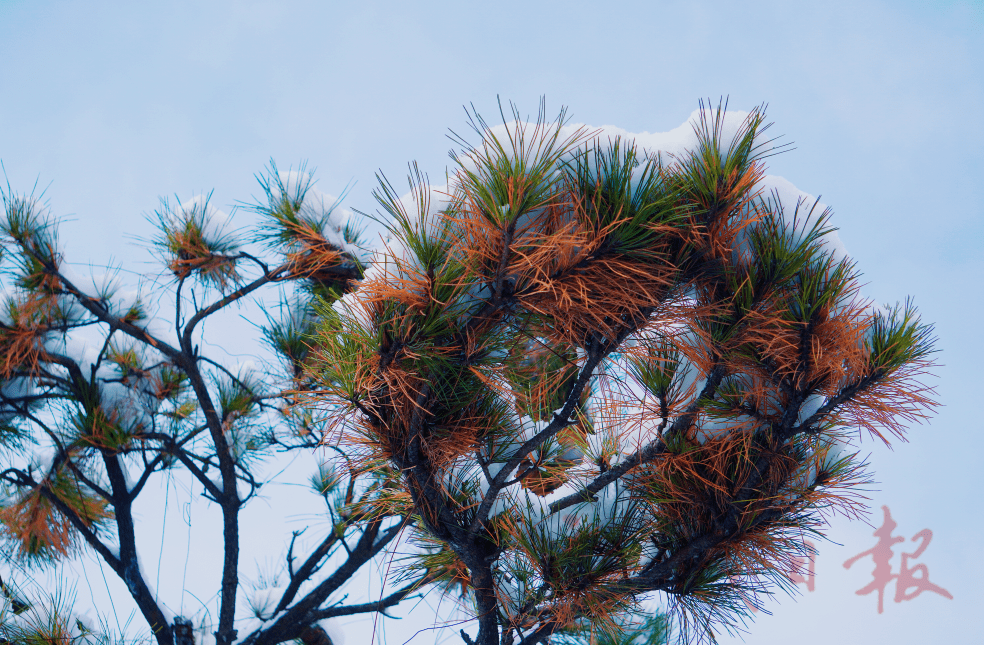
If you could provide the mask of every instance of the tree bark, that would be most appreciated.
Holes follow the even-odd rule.
[[[195,645],[192,625],[191,621],[181,616],[177,616],[174,620],[172,629],[175,645]]]
[[[300,635],[300,640],[306,645],[334,645],[332,641],[324,629],[317,625],[311,625],[303,630]]]

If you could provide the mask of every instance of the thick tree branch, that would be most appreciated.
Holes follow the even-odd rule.
[[[313,615],[320,605],[358,571],[363,565],[374,557],[405,528],[405,523],[401,521],[379,535],[382,520],[375,520],[367,525],[345,562],[328,577],[309,592],[299,601],[285,610],[273,623],[252,633],[242,641],[242,645],[271,645],[299,637],[302,630],[316,620]]]
[[[276,608],[274,614],[283,611],[293,601],[301,585],[305,582],[317,571],[319,563],[328,555],[331,549],[340,538],[337,524],[331,528],[331,533],[316,547],[297,571],[290,573],[290,582],[284,592]],[[293,539],[291,545],[293,548]]]
[[[205,307],[199,310],[188,320],[180,337],[180,345],[187,351],[191,346],[191,338],[195,328],[202,320],[265,285],[278,280],[281,275],[288,272],[293,264],[289,262],[283,264],[259,278]]]
[[[431,576],[425,575],[385,597],[377,601],[355,605],[332,607],[311,612],[314,621],[363,613],[385,613],[385,610],[396,605],[409,596],[413,592],[428,584],[433,580]]]
[[[112,501],[119,543],[119,566],[117,573],[123,580],[160,645],[169,645],[173,639],[169,622],[158,605],[141,572],[135,537],[135,528],[132,513],[133,492],[129,490],[119,455],[103,449],[101,452],[112,490]]]

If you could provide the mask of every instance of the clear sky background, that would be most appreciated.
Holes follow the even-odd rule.
[[[770,170],[833,207],[841,238],[865,275],[864,294],[884,304],[914,296],[926,320],[935,322],[942,349],[936,384],[943,407],[930,423],[916,428],[891,452],[865,439],[878,484],[871,494],[873,526],[836,520],[818,557],[815,590],[770,604],[773,616],[759,614],[746,642],[853,643],[979,642],[984,635],[984,517],[977,488],[984,472],[984,428],[980,423],[984,217],[981,194],[984,157],[984,1],[681,2],[460,2],[65,2],[0,0],[0,155],[12,188],[28,192],[37,180],[55,213],[68,219],[62,229],[69,261],[106,264],[110,258],[134,270],[157,272],[131,237],[152,234],[144,217],[158,206],[158,196],[188,197],[214,189],[213,204],[226,209],[261,192],[253,177],[273,157],[282,168],[307,160],[324,192],[337,194],[352,183],[345,205],[371,211],[375,171],[401,181],[411,159],[443,184],[449,129],[466,130],[462,105],[473,103],[492,122],[498,95],[534,115],[541,94],[552,112],[567,104],[574,122],[652,132],[669,130],[683,123],[702,99],[728,96],[731,108],[746,110],[765,102],[774,127],[796,149],[770,159]],[[884,613],[877,613],[875,595],[854,595],[872,579],[870,558],[845,569],[842,562],[876,544],[872,532],[881,522],[880,505],[888,505],[904,538],[891,563],[897,573],[902,551],[915,551],[911,536],[928,527],[934,538],[917,560],[954,600],[928,592],[906,602],[894,603],[895,583],[887,587]],[[416,631],[400,623],[387,626],[386,642],[400,645]],[[372,624],[349,626],[347,644],[360,643]],[[427,624],[429,608],[421,604],[408,624]],[[434,642],[433,631],[413,643]]]

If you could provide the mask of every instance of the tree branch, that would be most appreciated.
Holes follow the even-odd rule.
[[[323,602],[358,570],[378,553],[404,529],[406,523],[402,521],[388,529],[377,539],[382,520],[375,520],[366,527],[357,544],[344,563],[327,578],[310,591],[303,599],[287,609],[283,613],[272,625],[255,631],[242,641],[242,645],[270,645],[299,637],[300,631],[316,620],[311,616]]]
[[[334,525],[329,535],[315,548],[296,573],[291,573],[291,579],[276,608],[274,613],[278,613],[286,608],[294,598],[301,585],[311,577],[317,570],[317,566],[328,554],[335,543],[339,540],[338,525]],[[293,547],[293,539],[290,546]]]
[[[311,615],[314,621],[330,618],[366,613],[385,613],[385,610],[397,604],[408,597],[412,592],[434,580],[431,576],[425,575],[387,596],[377,601],[355,605],[334,607],[312,611]]]
[[[619,463],[599,475],[581,490],[559,499],[549,505],[549,514],[554,514],[575,504],[592,500],[593,496],[611,483],[625,475],[629,470],[655,459],[665,451],[665,440],[661,436],[654,440]],[[692,423],[699,410],[713,397],[725,374],[724,369],[718,365],[710,373],[700,394],[688,407],[684,414],[677,418],[666,432],[668,434],[675,434],[686,430]]]

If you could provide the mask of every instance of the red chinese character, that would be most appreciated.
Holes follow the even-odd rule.
[[[800,557],[796,558],[796,562],[794,568],[788,575],[790,581],[796,584],[805,583],[809,593],[815,591],[815,567],[814,554],[812,553],[808,556]],[[803,541],[811,550],[815,549],[815,544],[808,540]]]
[[[753,604],[748,597],[744,596],[743,595],[742,600],[748,610],[749,609],[752,613],[756,613],[760,610]]]
[[[879,540],[874,547],[851,558],[843,563],[844,568],[849,568],[860,559],[870,555],[875,565],[872,572],[873,580],[866,586],[856,591],[856,595],[866,595],[878,590],[878,613],[883,613],[883,601],[885,588],[894,578],[896,582],[895,602],[913,599],[924,591],[931,591],[949,599],[954,598],[948,591],[930,582],[928,569],[924,563],[909,568],[909,560],[919,557],[928,546],[932,538],[932,532],[925,528],[910,539],[922,542],[914,553],[902,553],[900,573],[892,573],[890,561],[894,554],[892,546],[906,541],[904,537],[893,537],[892,533],[897,528],[897,524],[892,518],[888,506],[883,506],[884,522],[873,534]],[[909,589],[915,589],[910,594]]]
[[[793,569],[786,575],[793,584],[805,583],[809,593],[815,591],[815,566],[814,555],[812,554],[807,557],[802,557],[796,558],[793,564]],[[757,613],[758,610],[748,597],[743,597],[742,599],[746,607],[753,613]],[[811,549],[815,548],[815,544],[808,540],[803,541]]]

